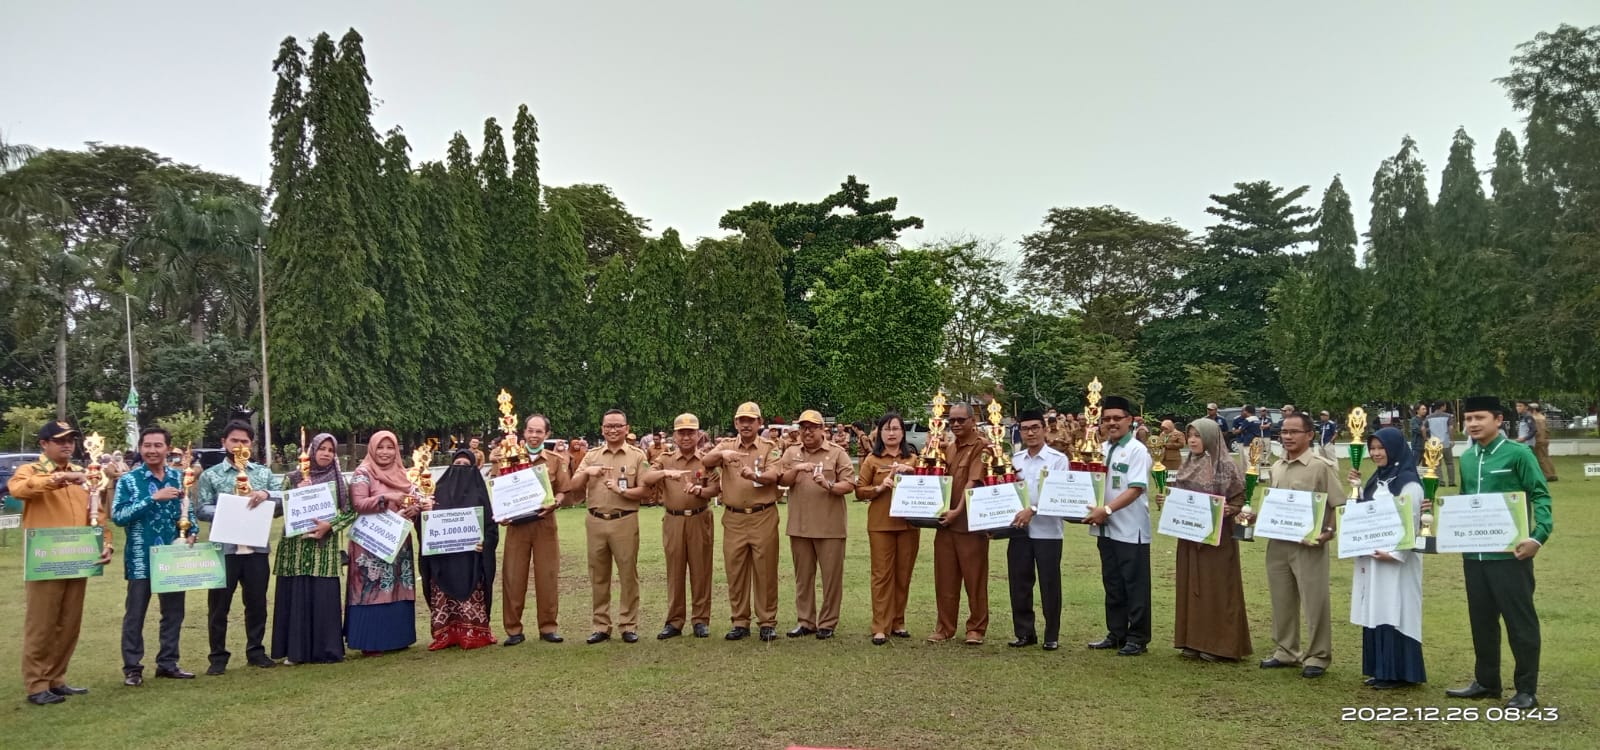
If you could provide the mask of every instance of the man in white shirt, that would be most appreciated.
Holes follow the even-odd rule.
[[[1102,445],[1103,459],[1107,469],[1106,504],[1095,509],[1085,520],[1097,541],[1101,561],[1108,634],[1102,640],[1088,644],[1090,649],[1118,649],[1118,655],[1133,656],[1145,653],[1151,637],[1150,524],[1146,491],[1151,460],[1147,447],[1134,439],[1131,432],[1132,408],[1128,399],[1118,396],[1107,396],[1101,404],[1100,432],[1106,439]]]
[[[1015,637],[1008,645],[1020,648],[1038,643],[1033,604],[1033,593],[1036,571],[1045,622],[1044,650],[1052,651],[1059,648],[1059,630],[1061,611],[1061,562],[1063,542],[1063,518],[1036,514],[1043,471],[1066,472],[1070,467],[1068,456],[1046,445],[1045,417],[1039,410],[1024,411],[1017,421],[1024,449],[1015,453],[1012,460],[1018,476],[1028,489],[1032,507],[1020,510],[1013,522],[1013,526],[1028,527],[1027,535],[1010,538],[1007,551],[1007,567]]]

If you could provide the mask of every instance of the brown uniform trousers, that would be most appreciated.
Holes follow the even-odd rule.
[[[1556,470],[1549,453],[1549,432],[1547,418],[1542,413],[1534,413],[1535,427],[1535,436],[1534,453],[1538,464],[1547,481],[1554,481],[1558,479]]]
[[[934,540],[935,584],[937,613],[936,636],[942,638],[954,637],[960,608],[961,590],[965,588],[969,609],[966,630],[968,637],[984,638],[989,621],[987,587],[988,580],[989,540],[986,534],[969,532],[967,516],[963,513],[936,531]],[[982,456],[987,447],[986,442],[974,432],[965,444],[959,441],[953,446],[949,462],[952,479],[952,507],[958,502],[955,493],[964,493],[972,480],[981,478],[984,470]]]
[[[728,449],[742,454],[737,465],[726,465],[720,472],[722,501],[725,507],[723,515],[723,548],[725,572],[728,580],[732,626],[749,628],[752,623],[752,603],[755,624],[759,627],[775,627],[777,620],[777,574],[780,551],[779,545],[778,488],[774,483],[757,489],[751,481],[738,476],[740,468],[748,466],[754,469],[757,458],[761,461],[760,469],[764,472],[777,464],[781,456],[775,441],[758,438],[750,446],[739,445],[737,440],[719,444],[718,449]],[[744,513],[760,506],[767,506],[762,510]]]
[[[541,634],[556,633],[558,628],[560,548],[554,511],[548,511],[538,519],[504,527],[502,537],[504,551],[502,561],[502,621],[507,635],[522,634],[523,628],[522,616],[525,609],[531,562],[536,604],[537,625]],[[541,452],[532,465],[546,465],[552,487],[558,491],[568,478],[565,459],[556,454],[554,462],[546,462],[547,454]],[[519,465],[511,470],[527,468]]]
[[[29,695],[65,685],[65,675],[79,639],[87,579],[58,580],[25,582],[24,586],[26,599],[21,664],[24,684]],[[51,467],[40,461],[19,467],[8,483],[7,492],[24,502],[21,529],[41,528],[87,526],[89,522],[88,493],[81,485],[69,484],[59,488],[49,486]],[[111,507],[102,506],[100,522],[105,529],[104,545],[110,546],[112,542],[109,520]],[[81,466],[69,465],[67,471],[82,472]]]
[[[1274,658],[1286,663],[1327,668],[1331,661],[1332,649],[1329,555],[1327,543],[1313,546],[1288,541],[1268,540],[1266,568],[1273,613]],[[1345,499],[1336,464],[1309,449],[1294,460],[1280,459],[1271,466],[1270,487],[1328,493],[1330,506],[1324,519],[1324,528],[1333,528],[1333,508],[1344,503]],[[1302,650],[1300,630],[1302,609],[1306,626],[1307,643]]]
[[[662,540],[666,561],[667,589],[667,625],[680,630],[685,626],[686,619],[694,624],[709,624],[710,617],[715,524],[707,500],[716,495],[718,486],[715,478],[707,475],[699,459],[692,455],[685,459],[678,451],[658,456],[660,468],[698,472],[706,489],[701,497],[689,496],[686,483],[675,480],[664,480],[658,484],[666,511],[662,520]],[[686,574],[688,592],[692,593],[692,605],[686,608]]]
[[[889,515],[893,489],[880,493],[877,488],[889,474],[888,467],[897,461],[908,466],[917,466],[918,460],[915,456],[896,458],[869,455],[862,461],[856,495],[869,501],[867,526],[871,563],[872,633],[888,633],[905,631],[905,612],[909,595],[909,588],[920,545],[919,529]]]
[[[593,612],[593,632],[610,633],[612,629],[611,596],[613,564],[620,584],[620,600],[615,626],[623,632],[636,632],[640,605],[640,582],[637,570],[637,559],[639,547],[638,503],[606,488],[599,477],[587,482],[589,515],[586,519],[587,553]],[[606,467],[609,475],[626,481],[628,488],[637,487],[646,461],[644,451],[625,443],[619,450],[604,446],[587,452],[580,468],[595,465]],[[627,513],[621,517],[609,519],[597,517],[596,513]]]

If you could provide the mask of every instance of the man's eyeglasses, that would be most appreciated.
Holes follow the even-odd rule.
[[[1130,420],[1132,418],[1128,416],[1103,416],[1099,419],[1101,423],[1112,423]]]
[[[951,417],[947,420],[953,424],[959,424],[964,423],[970,421],[970,417]]]
[[[1283,429],[1279,431],[1281,435],[1308,435],[1313,433],[1309,430]]]
[[[1029,424],[1025,425],[1021,425],[1020,430],[1024,432],[1034,432],[1043,429],[1043,426],[1038,424]]]
[[[627,428],[625,424],[603,424],[601,429],[612,430],[618,430]]]

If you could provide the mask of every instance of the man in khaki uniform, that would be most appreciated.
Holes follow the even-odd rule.
[[[1549,453],[1549,430],[1547,420],[1542,405],[1534,402],[1531,407],[1533,413],[1534,429],[1534,441],[1533,450],[1538,464],[1548,483],[1558,481],[1556,470]]]
[[[531,516],[501,523],[503,552],[502,567],[502,619],[506,634],[505,646],[514,646],[524,642],[522,615],[525,607],[530,568],[533,574],[537,616],[540,640],[558,644],[564,640],[558,633],[560,548],[554,511],[563,504],[565,498],[560,489],[568,483],[569,474],[566,456],[542,449],[550,433],[550,423],[543,414],[532,414],[525,421],[523,440],[530,453],[529,462],[518,461],[496,471],[502,475],[543,465],[555,493],[556,505]],[[504,452],[498,444],[491,452],[491,460],[497,468]]]
[[[963,402],[951,406],[948,419],[955,441],[944,446],[952,483],[951,509],[945,513],[935,534],[934,558],[937,619],[936,630],[926,640],[931,643],[943,642],[955,636],[962,588],[966,590],[969,609],[965,642],[969,645],[981,645],[986,632],[989,617],[987,596],[989,539],[986,533],[969,533],[966,512],[966,490],[977,486],[984,474],[983,456],[989,445],[976,428],[971,407]]]
[[[650,490],[639,482],[647,464],[645,452],[626,442],[628,423],[622,410],[612,409],[603,416],[601,426],[604,445],[588,452],[580,466],[563,489],[568,492],[588,488],[587,544],[594,630],[585,641],[591,645],[610,639],[612,627],[611,606],[611,582],[613,561],[620,581],[621,595],[617,621],[624,643],[637,643],[637,623],[640,600],[637,558],[639,547],[638,511],[640,502],[650,496]]]
[[[1322,530],[1315,545],[1269,539],[1266,554],[1266,566],[1273,611],[1273,637],[1276,647],[1272,656],[1259,664],[1264,669],[1301,666],[1304,678],[1321,677],[1330,663],[1332,645],[1328,541],[1333,536],[1336,508],[1346,502],[1345,487],[1339,477],[1337,464],[1310,449],[1315,427],[1307,414],[1298,413],[1285,417],[1279,432],[1285,455],[1272,464],[1268,487],[1326,493],[1327,498]],[[1302,607],[1307,627],[1308,645],[1302,651],[1300,633]]]
[[[832,638],[839,619],[842,595],[845,542],[848,521],[845,496],[854,490],[853,465],[846,451],[835,442],[827,440],[822,416],[816,410],[806,410],[798,417],[800,444],[787,448],[781,460],[782,484],[791,488],[787,531],[795,570],[797,626],[786,634],[792,638],[814,634],[819,639]],[[819,613],[815,599],[815,578],[819,566],[823,577],[823,604]]]
[[[1055,410],[1050,410],[1046,415],[1046,428],[1045,437],[1046,445],[1066,455],[1070,455],[1071,439],[1069,428],[1069,420],[1058,415]]]
[[[685,574],[693,597],[691,618],[695,638],[708,638],[711,601],[712,564],[715,530],[709,501],[720,492],[719,483],[704,466],[695,449],[701,435],[697,416],[686,413],[675,418],[673,438],[676,450],[664,451],[641,481],[660,492],[665,509],[662,525],[662,540],[665,553],[668,597],[666,624],[656,638],[665,639],[680,636],[685,622]]]
[[[751,401],[738,406],[734,420],[737,438],[721,442],[703,457],[705,468],[723,467],[720,473],[721,499],[726,511],[723,516],[725,570],[729,587],[732,628],[724,637],[728,640],[739,640],[749,636],[752,611],[752,597],[761,640],[770,641],[776,638],[778,542],[778,486],[781,452],[775,442],[759,436],[762,419],[759,406]]]

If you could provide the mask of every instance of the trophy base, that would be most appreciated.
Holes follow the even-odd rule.
[[[1023,527],[1009,526],[1001,528],[988,530],[984,532],[992,539],[1006,539],[1016,537],[1026,537],[1029,529],[1025,526]]]
[[[1255,542],[1255,527],[1252,523],[1251,525],[1234,525],[1232,535],[1235,540],[1246,542]]]
[[[902,518],[909,525],[917,528],[936,529],[943,527],[937,518]]]
[[[1433,536],[1417,537],[1413,550],[1427,554],[1437,554],[1437,537]]]

